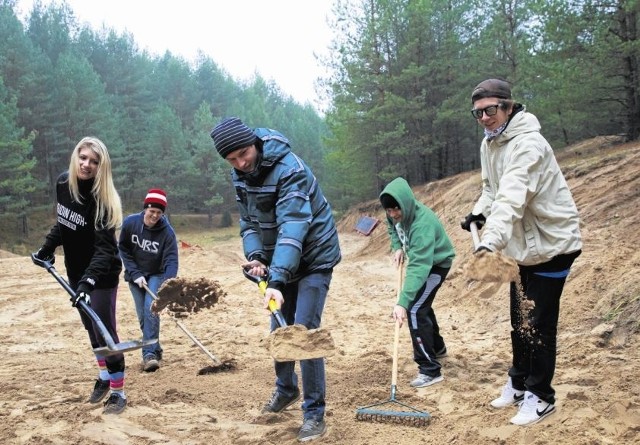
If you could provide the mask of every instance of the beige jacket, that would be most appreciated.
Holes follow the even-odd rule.
[[[552,148],[540,132],[541,127],[536,117],[524,109],[514,116],[503,133],[493,140],[484,139],[481,146],[481,161],[483,188],[481,196],[473,209],[474,214],[483,214],[487,219],[482,234],[480,246],[484,246],[494,251],[500,251],[513,258],[521,265],[534,265],[543,263],[558,255],[572,253],[582,248],[578,211],[568,186],[555,158]]]

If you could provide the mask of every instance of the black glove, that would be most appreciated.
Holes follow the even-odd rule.
[[[86,304],[90,306],[91,302],[90,294],[91,288],[87,283],[81,282],[78,286],[74,297],[71,298],[73,308],[77,306],[81,300]]]
[[[486,219],[483,214],[475,215],[473,213],[469,213],[461,223],[461,227],[465,230],[470,232],[471,230],[470,226],[471,222],[476,222],[478,229],[481,229],[486,221]]]
[[[55,262],[55,257],[52,251],[48,250],[43,247],[41,247],[37,252],[32,254],[32,260],[34,264],[38,266],[43,267],[42,263],[35,260],[37,260],[49,262],[52,266]]]
[[[475,250],[474,253],[475,254],[476,254],[482,251],[492,252],[492,250],[487,247],[483,246],[481,246]]]

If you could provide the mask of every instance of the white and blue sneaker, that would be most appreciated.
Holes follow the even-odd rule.
[[[502,390],[501,396],[495,399],[490,402],[491,406],[495,408],[504,408],[520,404],[524,398],[525,391],[513,388],[511,379],[510,377]]]
[[[509,421],[514,424],[522,426],[529,425],[536,423],[555,412],[555,405],[542,400],[534,394],[528,391],[525,391],[524,400],[520,406],[518,413]]]
[[[420,388],[430,386],[437,383],[441,382],[445,379],[442,375],[436,376],[430,376],[425,374],[419,373],[415,380],[410,381],[410,386],[416,388]]]

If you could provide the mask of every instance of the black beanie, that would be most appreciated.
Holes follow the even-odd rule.
[[[233,151],[253,145],[256,139],[256,134],[237,117],[231,117],[225,119],[215,126],[211,132],[210,135],[213,140],[216,149],[220,155],[224,158]]]
[[[400,205],[390,194],[384,193],[380,196],[380,201],[384,209],[389,209],[400,208]]]

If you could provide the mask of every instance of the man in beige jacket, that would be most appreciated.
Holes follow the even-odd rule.
[[[572,263],[580,255],[582,246],[577,207],[549,144],[540,133],[540,122],[522,105],[512,100],[510,83],[499,79],[488,79],[475,86],[472,95],[472,115],[484,129],[484,138],[481,145],[482,194],[470,213],[461,224],[463,229],[470,230],[471,221],[484,228],[478,250],[499,251],[515,259],[519,265],[520,283],[511,283],[510,296],[511,333],[513,357],[508,379],[500,396],[490,403],[495,408],[519,406],[518,412],[510,421],[517,425],[530,425],[555,412],[555,392],[551,384],[555,370],[557,329],[561,294]]]

